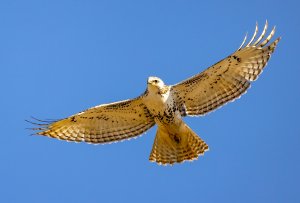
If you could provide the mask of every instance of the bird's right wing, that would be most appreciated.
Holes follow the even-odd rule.
[[[114,103],[100,105],[61,120],[46,123],[42,121],[38,125],[40,126],[35,129],[40,131],[35,134],[42,135],[64,140],[80,142],[82,141],[90,143],[105,143],[118,141],[131,138],[139,135],[143,133],[153,126],[155,123],[153,118],[146,107],[143,103],[141,98],[139,97],[135,99],[122,101]]]
[[[253,36],[249,42],[245,45],[246,37],[238,50],[229,56],[199,74],[194,76],[171,87],[171,91],[177,96],[178,100],[186,109],[185,113],[188,115],[203,115],[241,96],[250,86],[250,81],[255,81],[266,65],[272,53],[273,53],[280,38],[267,45],[275,33],[275,27],[268,36],[264,39],[268,24],[267,22],[261,35],[256,39],[258,29],[257,25]]]

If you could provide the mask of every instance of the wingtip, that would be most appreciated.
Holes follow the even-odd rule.
[[[243,47],[246,41],[248,36],[248,32],[246,32],[245,36],[241,44],[238,49],[239,50]]]

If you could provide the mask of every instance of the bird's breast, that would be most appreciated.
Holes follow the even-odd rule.
[[[152,115],[155,119],[155,120],[158,125],[163,124],[167,124],[175,122],[180,115],[178,108],[171,94],[153,94],[149,93],[144,99],[144,103]]]
[[[149,92],[143,99],[144,103],[150,112],[154,115],[158,113],[159,112],[163,112],[166,107],[166,106],[172,99],[169,94],[161,94]]]

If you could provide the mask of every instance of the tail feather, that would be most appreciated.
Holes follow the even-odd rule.
[[[150,156],[149,160],[153,162],[157,162],[159,164],[164,164],[162,165],[169,164],[180,163],[187,160],[192,161],[198,158],[198,156],[204,154],[204,152],[208,150],[208,145],[194,132],[185,124],[183,123],[183,127],[176,133],[170,133],[165,127],[159,126],[157,132],[153,147]]]

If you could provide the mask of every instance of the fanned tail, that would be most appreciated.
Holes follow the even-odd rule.
[[[182,125],[180,128],[179,132],[175,133],[170,133],[164,126],[159,126],[157,132],[156,136],[150,156],[149,160],[153,162],[157,162],[158,164],[162,164],[164,165],[169,164],[180,163],[187,160],[192,161],[198,158],[199,155],[203,155],[208,149],[208,145],[194,132],[184,123],[182,121]]]

